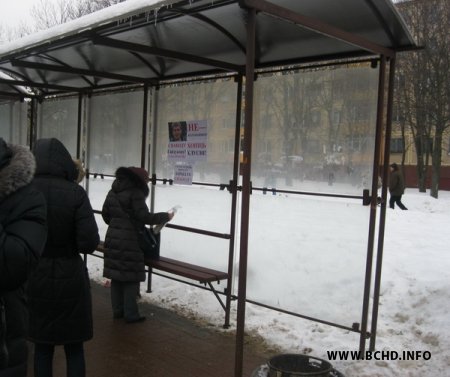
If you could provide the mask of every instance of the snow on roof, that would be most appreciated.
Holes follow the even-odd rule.
[[[179,2],[181,0],[127,0],[127,1],[108,7],[63,24],[57,25],[46,30],[31,34],[14,41],[0,45],[0,57],[7,54],[11,54],[32,48],[37,45],[43,45],[58,39],[62,39],[68,36],[77,34],[87,30],[91,30],[102,25],[112,22],[125,20],[139,13],[152,12],[157,13],[160,8]]]
[[[27,86],[44,89],[45,96],[60,92],[87,91],[133,83],[154,85],[158,82],[195,76],[241,72],[246,65],[248,8],[257,11],[257,34],[255,40],[258,52],[255,56],[255,69],[329,60],[375,57],[380,55],[391,56],[397,51],[412,48],[416,46],[390,0],[374,0],[376,8],[359,0],[345,0],[345,7],[332,0],[129,0],[61,25],[28,36],[0,47],[0,70],[16,75]],[[347,8],[348,12],[336,12],[339,7]]]

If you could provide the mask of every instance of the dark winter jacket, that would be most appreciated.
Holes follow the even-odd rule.
[[[393,165],[393,170],[390,175],[389,182],[389,191],[392,196],[400,196],[404,194],[404,191],[405,187],[403,177],[397,166],[398,165]]]
[[[26,371],[27,352],[26,337],[28,322],[28,314],[25,300],[24,285],[36,264],[44,246],[47,234],[46,223],[46,208],[44,196],[30,186],[35,171],[35,159],[27,147],[8,145],[0,138],[0,298],[4,303],[4,319],[0,318],[0,377],[9,376],[25,376],[26,372],[20,373],[19,370]]]
[[[70,154],[58,139],[42,139],[37,141],[34,150],[37,166],[36,173],[33,185],[44,194],[47,201],[48,213],[48,237],[42,257],[36,270],[31,277],[28,289],[30,314],[30,340],[37,343],[62,344],[85,341],[93,337],[91,294],[88,274],[80,253],[92,253],[97,247],[99,240],[98,229],[90,202],[84,189],[75,182],[78,174]]]
[[[145,224],[159,224],[169,221],[169,216],[167,212],[155,213],[150,213],[145,201],[149,193],[149,189],[146,183],[137,175],[128,168],[122,167],[116,171],[116,178],[102,207],[102,217],[109,226],[105,238],[105,244],[104,277],[114,280],[129,282],[145,281],[145,268],[143,251],[139,248],[137,229],[143,228]]]

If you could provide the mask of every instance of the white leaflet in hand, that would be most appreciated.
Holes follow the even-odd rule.
[[[181,205],[175,205],[175,206],[171,208],[168,212],[173,212],[174,214],[177,213],[178,210],[182,208]]]
[[[167,222],[164,223],[155,225],[153,228],[154,233],[157,234],[158,234],[167,223]],[[176,214],[179,208],[180,210],[181,206],[182,205],[177,205],[173,207],[167,212],[170,213]]]

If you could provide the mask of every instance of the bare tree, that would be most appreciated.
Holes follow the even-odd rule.
[[[32,26],[28,24],[21,20],[17,25],[10,27],[0,24],[0,44],[8,42],[25,36],[32,33],[34,30]]]
[[[23,21],[13,27],[8,27],[0,24],[0,43],[4,43],[27,35],[40,30],[44,30],[56,25],[61,24],[110,6],[127,0],[59,0],[55,1],[47,0],[40,0],[39,3],[33,6],[30,11],[34,23],[30,24]]]
[[[450,127],[450,82],[449,77],[450,49],[450,40],[447,27],[450,21],[450,2],[446,0],[405,0],[397,4],[419,45],[425,47],[420,50],[401,55],[399,59],[399,72],[401,80],[398,81],[397,90],[398,100],[396,104],[399,108],[398,112],[406,115],[406,122],[409,126],[414,138],[417,160],[417,172],[420,192],[426,192],[426,175],[431,157],[432,169],[432,178],[430,195],[437,198],[438,194],[442,156],[443,135]]]
[[[32,6],[31,15],[35,21],[37,30],[47,29],[53,26],[64,23],[99,10],[117,3],[125,1],[126,0],[58,0],[55,2],[48,0],[40,0],[39,4]]]

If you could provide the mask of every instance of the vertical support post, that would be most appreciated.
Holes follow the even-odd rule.
[[[81,93],[79,93],[78,96],[78,102],[77,123],[77,137],[76,158],[80,160],[81,154],[81,140],[82,120],[82,98],[83,98]]]
[[[229,249],[228,268],[227,290],[226,295],[225,318],[224,328],[228,328],[230,324],[230,312],[233,277],[234,248],[236,227],[237,185],[239,173],[240,155],[240,140],[242,100],[242,96],[243,78],[240,74],[237,79],[238,81],[236,105],[235,136],[233,170],[233,175],[232,182],[230,182],[230,190],[232,195],[231,208],[230,231]]]
[[[374,295],[372,313],[371,335],[369,348],[372,352],[375,350],[377,327],[381,285],[381,279],[383,256],[385,225],[387,194],[387,186],[389,167],[390,145],[392,126],[392,117],[395,73],[395,56],[390,59],[387,103],[386,128],[384,142],[384,147],[382,185],[382,201],[380,213],[378,239],[376,265],[374,285]]]
[[[85,161],[86,172],[85,185],[85,189],[89,197],[89,188],[90,180],[89,182],[90,173],[89,175],[90,167],[91,144],[90,140],[91,132],[90,114],[91,110],[91,94],[87,94],[83,99],[84,104],[83,119],[83,126],[85,130],[85,136],[84,134],[86,151],[85,154]]]
[[[365,347],[368,322],[369,305],[370,301],[371,279],[373,262],[374,240],[376,221],[377,196],[380,156],[381,154],[381,144],[383,128],[384,108],[385,75],[386,67],[386,57],[382,55],[380,58],[380,65],[378,90],[377,111],[376,126],[375,143],[373,163],[372,188],[370,209],[369,232],[367,250],[365,278],[363,302],[360,339],[360,345],[359,349],[362,355],[365,351]]]
[[[15,140],[14,135],[14,107],[16,102],[14,101],[9,101],[9,134],[7,139],[5,139],[11,143],[16,143],[20,144],[19,140]]]
[[[153,212],[155,207],[155,200],[156,178],[155,172],[156,164],[156,136],[157,132],[156,128],[157,120],[157,89],[152,91],[151,111],[150,115],[152,120],[151,127],[151,135],[149,157],[149,171],[152,177],[152,188],[150,191],[150,211]],[[152,269],[153,268],[149,267],[147,273],[147,293],[151,293],[152,289]],[[148,85],[145,90],[146,90],[147,96],[146,102],[148,105]]]
[[[256,15],[255,9],[248,9],[247,32],[247,46],[245,80],[244,145],[244,155],[242,164],[243,172],[243,178],[241,220],[240,250],[239,271],[238,299],[237,316],[236,344],[235,367],[235,377],[242,377],[243,369],[243,357],[246,299],[247,273],[248,249],[249,216],[250,204],[251,182],[251,164],[252,142],[253,104],[254,81],[255,61]]]
[[[140,166],[145,168],[145,161],[148,137],[147,136],[147,128],[148,98],[148,86],[146,83],[144,86],[143,111],[142,128],[141,149],[141,159]]]
[[[151,156],[150,167],[150,174],[155,177],[155,179],[152,179],[153,185],[150,195],[150,208],[153,213],[155,205],[156,178],[155,172],[156,168],[156,156],[157,134],[157,126],[156,128],[158,113],[158,94],[159,90],[157,86],[152,92],[152,108],[151,106],[152,112],[151,137],[150,158]]]
[[[143,104],[142,125],[141,148],[141,159],[140,166],[145,168],[145,163],[146,151],[148,142],[147,127],[148,119],[147,121],[148,111],[148,85],[144,83],[143,94]],[[148,268],[147,275],[147,288],[146,292],[149,293],[151,292],[151,267]],[[152,210],[153,212],[153,208],[151,206]],[[153,189],[152,192],[153,194]]]
[[[152,267],[148,267],[147,276],[147,293],[151,293],[152,291]]]
[[[34,97],[31,101],[30,105],[31,109],[30,110],[29,131],[29,136],[28,134],[29,139],[29,143],[30,149],[33,149],[35,140],[34,139],[35,132],[36,126],[36,100]]]

